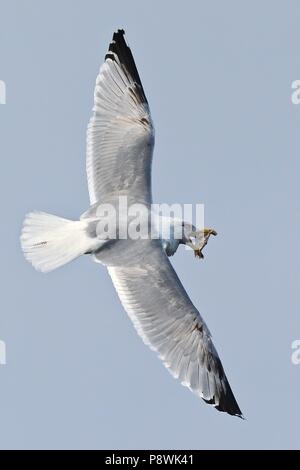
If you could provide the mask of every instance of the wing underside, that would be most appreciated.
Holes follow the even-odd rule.
[[[91,204],[107,201],[116,194],[127,195],[139,202],[151,203],[151,167],[154,142],[154,131],[147,101],[134,61],[131,51],[125,41],[123,30],[119,30],[114,35],[104,62],[97,77],[94,95],[94,104],[93,113],[88,126],[87,137],[87,170],[88,184]]]
[[[136,244],[135,255],[131,249],[130,265],[109,266],[108,270],[123,305],[139,334],[148,346],[155,350],[173,376],[179,379],[182,384],[188,387],[197,395],[220,411],[224,411],[232,415],[243,416],[233,394],[217,352],[213,344],[209,330],[191,301],[183,287],[170,262],[158,243],[149,241],[148,245],[145,241],[139,250]]]

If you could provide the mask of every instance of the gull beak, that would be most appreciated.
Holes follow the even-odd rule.
[[[190,241],[188,244],[194,251],[194,253],[195,257],[204,258],[204,256],[202,252],[203,249],[206,245],[210,236],[212,235],[216,237],[217,233],[214,229],[206,228],[202,229],[204,230],[195,231],[191,232],[190,237]]]

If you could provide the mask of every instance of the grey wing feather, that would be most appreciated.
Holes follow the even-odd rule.
[[[124,40],[124,30],[119,30],[114,35],[107,54],[96,81],[93,113],[88,126],[87,135],[87,170],[88,184],[91,204],[107,201],[116,194],[131,196],[136,202],[151,203],[151,167],[154,142],[154,130],[146,97],[130,49]]]
[[[123,305],[138,332],[146,344],[156,351],[173,376],[178,379],[206,402],[215,406],[218,410],[242,417],[241,411],[236,401],[215,348],[213,344],[209,330],[184,289],[177,275],[158,242],[154,241],[145,242],[139,247],[136,243],[135,248],[127,251],[130,256],[129,264],[118,265],[108,267],[109,273]]]

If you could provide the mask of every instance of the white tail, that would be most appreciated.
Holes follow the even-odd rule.
[[[21,245],[26,259],[38,270],[44,272],[49,272],[69,262],[88,251],[92,244],[92,239],[86,234],[87,220],[75,221],[68,220],[57,216],[42,212],[32,212],[27,215],[25,219],[21,236]]]

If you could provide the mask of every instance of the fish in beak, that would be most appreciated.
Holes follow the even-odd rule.
[[[213,229],[208,228],[204,228],[203,230],[194,231],[190,233],[189,242],[186,244],[189,246],[194,250],[194,256],[200,258],[200,259],[204,258],[202,251],[206,245],[211,235],[216,236],[217,232]]]

